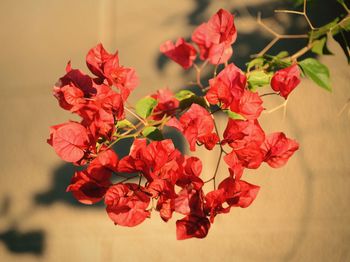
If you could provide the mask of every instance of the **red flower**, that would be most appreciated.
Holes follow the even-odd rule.
[[[236,102],[237,103],[242,96],[244,92],[247,80],[246,77],[238,67],[231,63],[224,69],[214,78],[209,81],[210,88],[206,94],[206,98],[210,104],[214,105],[220,102],[223,109],[229,108],[232,103]]]
[[[157,105],[154,109],[152,115],[155,120],[161,120],[164,115],[168,115],[170,116],[174,114],[176,110],[179,106],[179,101],[175,98],[173,93],[167,88],[163,89],[161,89],[156,92],[158,93],[153,94],[152,97],[157,100],[158,104]]]
[[[106,209],[109,216],[113,222],[117,225],[132,227],[136,226],[144,221],[148,217],[150,216],[150,211],[146,210],[149,204],[150,198],[143,191],[142,193],[143,187],[140,187],[136,184],[127,183],[125,184],[116,184],[109,188],[106,194],[105,199]]]
[[[257,119],[260,115],[264,108],[262,106],[263,101],[262,100],[258,94],[259,93],[248,91],[250,90],[244,90],[244,92],[241,98],[240,99],[238,104],[232,102],[231,107],[230,106],[231,111],[235,112],[250,120]]]
[[[286,68],[280,70],[275,73],[271,80],[271,86],[274,91],[280,92],[280,95],[286,99],[290,93],[290,92],[294,90],[300,82],[300,71],[297,64],[294,64]]]
[[[109,180],[103,179],[100,180],[92,178],[88,171],[77,171],[71,180],[71,184],[67,187],[66,192],[72,192],[74,197],[80,202],[84,204],[93,204],[98,202],[102,200],[106,192],[111,184]]]
[[[120,89],[122,98],[125,102],[131,91],[135,89],[138,84],[138,78],[134,69],[126,67],[120,66],[119,62],[118,51],[115,52],[115,54],[110,54],[103,48],[102,44],[98,44],[95,48],[90,49],[86,57],[86,62],[88,67],[92,73],[99,77],[99,82],[103,82],[105,78],[109,85],[114,85]]]
[[[188,141],[191,151],[195,151],[196,143],[197,140],[205,145],[207,149],[211,150],[219,140],[216,134],[212,132],[214,128],[214,123],[212,117],[207,110],[197,104],[192,104],[188,111],[181,116],[179,120],[172,118],[166,125],[176,128],[181,131]]]
[[[59,157],[68,162],[77,162],[83,158],[85,151],[89,145],[89,140],[86,128],[80,124],[73,122],[66,123],[50,127],[50,137],[47,141],[54,149]]]
[[[200,58],[203,60],[209,59],[209,62],[213,64],[219,64],[227,62],[229,60],[233,53],[231,45],[236,40],[237,34],[234,24],[234,16],[225,10],[220,9],[215,15],[211,17],[208,23],[204,23],[199,26],[195,30],[192,35],[192,41],[196,43],[200,50]]]
[[[210,216],[210,222],[213,223],[215,215],[222,213],[228,213],[232,207],[238,207],[245,208],[249,206],[255,199],[260,188],[257,186],[253,185],[241,180],[228,177],[220,183],[218,189],[210,192],[205,196],[205,203],[206,211]],[[224,203],[227,203],[226,207],[222,207]]]
[[[185,69],[187,69],[191,67],[196,57],[196,51],[194,47],[190,44],[186,42],[183,38],[179,38],[176,43],[175,46],[171,41],[167,41],[160,46],[160,51],[168,57],[180,65]]]
[[[288,160],[294,153],[299,148],[299,144],[294,140],[287,138],[284,133],[277,132],[271,134],[267,136],[265,141],[262,146],[262,149],[265,155],[264,160],[266,162],[273,168],[277,168],[281,167],[286,164]]]
[[[231,147],[237,149],[243,147],[252,142],[256,142],[259,146],[264,142],[265,138],[265,134],[258,121],[259,120],[237,120],[229,119],[228,123],[223,135],[224,137],[222,144],[228,143]]]
[[[194,237],[197,238],[202,238],[206,237],[210,227],[210,223],[208,219],[205,217],[194,215],[189,215],[181,219],[176,221],[176,230],[177,238],[178,240],[182,240]]]

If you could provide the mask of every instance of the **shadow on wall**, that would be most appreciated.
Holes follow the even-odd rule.
[[[12,219],[9,215],[10,208],[11,204],[10,197],[6,196],[3,200],[0,207],[0,216],[2,219],[6,219],[10,220],[10,224],[9,228],[3,231],[0,231],[0,241],[4,244],[8,251],[15,253],[22,254],[27,253],[37,255],[42,255],[44,251],[45,247],[45,233],[43,230],[39,229],[24,231],[19,230],[18,227],[19,221],[16,221],[16,219]],[[24,219],[22,217],[17,220]]]

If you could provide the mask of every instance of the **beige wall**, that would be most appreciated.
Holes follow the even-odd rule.
[[[64,192],[72,172],[55,154],[46,143],[49,125],[66,121],[71,116],[58,108],[56,100],[51,96],[51,87],[63,73],[66,62],[71,59],[74,67],[85,68],[84,60],[87,50],[101,40],[109,50],[119,49],[122,64],[136,67],[142,83],[131,99],[133,101],[150,92],[167,85],[174,90],[179,88],[190,79],[191,75],[184,76],[177,65],[169,64],[160,72],[156,66],[159,44],[168,39],[189,35],[193,27],[188,24],[188,16],[200,1],[180,0],[173,1],[151,0],[144,1],[106,0],[24,0],[18,1],[0,0],[0,121],[1,150],[0,155],[0,236],[10,240],[22,251],[31,246],[38,248],[43,238],[42,254],[11,252],[0,240],[0,261],[238,261],[350,261],[350,211],[349,207],[350,191],[350,169],[349,152],[350,118],[345,114],[338,118],[337,114],[350,95],[350,78],[349,69],[339,47],[332,43],[331,47],[336,56],[321,58],[330,67],[334,92],[330,95],[306,80],[292,94],[288,105],[287,118],[282,122],[282,111],[262,117],[263,126],[268,132],[282,130],[299,141],[301,148],[284,168],[275,170],[265,167],[245,175],[247,181],[259,184],[262,188],[254,204],[247,209],[233,209],[230,214],[217,217],[206,239],[201,240],[175,241],[175,219],[165,224],[155,212],[152,218],[136,228],[115,227],[102,208],[83,207],[79,204],[73,204],[71,196]],[[204,15],[209,16],[220,6],[238,10],[236,25],[241,34],[256,33],[256,25],[253,19],[243,15],[247,12],[242,3],[259,4],[264,8],[277,1],[231,1],[217,0],[212,2]],[[215,160],[212,154],[200,151],[205,163],[206,176],[210,176]],[[247,41],[241,43],[236,56],[244,54],[249,46],[261,43]],[[277,98],[266,97],[267,107],[273,107],[283,102]],[[222,165],[221,172],[227,172]]]

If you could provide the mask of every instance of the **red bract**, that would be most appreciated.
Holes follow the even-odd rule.
[[[246,77],[239,68],[237,68],[234,64],[230,64],[224,69],[214,78],[209,81],[210,88],[206,94],[206,98],[210,104],[214,105],[220,103],[222,108],[225,109],[230,107],[232,103],[238,103],[244,92],[247,80]]]
[[[147,210],[151,198],[141,191],[144,189],[136,184],[127,183],[125,184],[117,184],[109,188],[106,194],[105,199],[106,209],[109,216],[113,222],[117,225],[132,227],[136,226],[144,221],[148,217],[150,216],[150,211]]]
[[[222,144],[228,143],[231,147],[237,149],[243,147],[252,142],[255,142],[260,145],[264,142],[265,138],[265,134],[258,121],[259,120],[239,120],[229,119],[228,123],[223,135],[224,137]]]
[[[179,38],[176,43],[175,46],[171,41],[167,41],[160,46],[160,51],[165,55],[180,65],[185,69],[187,69],[191,67],[196,57],[196,51],[194,47],[183,39],[184,38]]]
[[[271,80],[271,86],[274,91],[280,92],[280,95],[286,99],[290,93],[291,92],[295,89],[300,82],[300,71],[297,64],[294,64],[286,68],[280,70],[275,73]]]
[[[86,171],[80,171],[75,173],[74,177],[72,178],[71,183],[67,188],[66,192],[72,192],[74,197],[80,202],[84,204],[93,204],[98,202],[102,200],[107,190],[111,184],[108,179],[95,179]]]
[[[86,60],[87,65],[93,74],[94,74],[100,78],[95,81],[101,83],[106,78],[108,85],[113,85],[120,89],[122,98],[125,102],[131,91],[133,91],[138,84],[138,78],[134,69],[126,67],[120,66],[119,62],[118,51],[115,52],[115,54],[109,54],[104,48],[101,43],[96,46],[87,53]]]
[[[257,186],[253,185],[241,180],[230,177],[222,181],[219,186],[218,189],[210,192],[205,196],[205,207],[206,212],[210,214],[210,222],[213,224],[215,215],[222,213],[228,213],[232,207],[240,207],[245,208],[249,206],[254,200],[260,188]],[[226,207],[222,206],[226,202]]]
[[[179,120],[172,118],[166,125],[176,128],[181,131],[188,141],[191,151],[195,151],[196,145],[196,141],[203,143],[207,149],[211,150],[219,140],[219,139],[215,133],[213,133],[214,125],[213,119],[207,110],[197,104],[192,104],[188,111],[181,116]]]
[[[205,217],[203,217],[195,215],[189,215],[181,219],[176,221],[176,232],[177,238],[178,240],[182,240],[194,237],[197,238],[205,238],[208,233],[210,227],[210,223],[208,219]]]
[[[244,90],[244,92],[242,96],[237,104],[235,102],[231,104],[231,108],[230,106],[231,111],[235,112],[241,115],[247,119],[252,119],[250,120],[256,119],[258,118],[263,110],[262,104],[263,102],[258,93],[252,92],[248,90]]]
[[[200,50],[200,58],[203,60],[209,59],[210,63],[214,64],[218,64],[225,63],[229,60],[232,54],[232,48],[231,46],[236,39],[237,33],[234,24],[234,16],[225,10],[220,9],[215,15],[211,17],[209,21],[200,25],[192,34],[192,41],[196,43]]]
[[[268,163],[271,167],[276,168],[281,167],[286,164],[288,160],[294,153],[299,148],[299,144],[295,141],[286,137],[284,133],[280,132],[276,132],[271,134],[267,136],[265,141],[262,146],[262,149],[264,153],[264,161]]]
[[[89,144],[89,140],[87,132],[84,126],[74,122],[66,123],[50,127],[50,138],[46,141],[53,147],[59,157],[68,162],[77,162],[82,159]]]
[[[153,119],[158,120],[162,119],[164,115],[168,115],[170,116],[174,114],[176,110],[179,106],[179,102],[175,97],[171,90],[167,88],[163,89],[161,89],[151,96],[152,97],[158,101],[157,106],[153,109],[154,115]]]

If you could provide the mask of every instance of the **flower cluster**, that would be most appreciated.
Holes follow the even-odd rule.
[[[248,88],[247,75],[233,64],[227,64],[233,53],[232,46],[237,36],[233,15],[221,9],[207,22],[199,26],[192,34],[192,39],[198,49],[180,37],[174,45],[170,40],[161,45],[160,51],[187,70],[195,65],[197,73],[197,86],[201,95],[196,95],[188,90],[182,90],[175,95],[168,89],[162,89],[138,101],[134,107],[128,106],[126,102],[128,97],[138,84],[138,78],[134,69],[120,65],[118,53],[110,54],[100,44],[90,50],[86,57],[87,66],[94,76],[90,76],[68,64],[65,75],[61,77],[54,87],[54,95],[62,108],[81,117],[79,122],[71,121],[51,127],[48,142],[63,160],[84,167],[75,173],[66,191],[72,192],[77,200],[85,204],[93,204],[103,200],[109,217],[117,225],[132,227],[141,223],[151,216],[151,211],[158,211],[161,218],[166,222],[172,218],[174,212],[184,216],[176,224],[177,239],[202,238],[206,236],[211,225],[218,214],[227,213],[234,207],[247,208],[255,199],[259,191],[259,187],[242,180],[245,169],[257,169],[264,162],[274,168],[282,167],[299,147],[297,142],[288,138],[281,132],[266,134],[260,125],[258,119],[264,109],[262,97]],[[163,139],[162,133],[164,126],[177,129],[187,139],[190,151],[196,151],[196,146],[203,146],[208,150],[219,147],[220,153],[216,170],[211,179],[204,181],[201,175],[202,163],[199,158],[182,154],[169,139]],[[271,88],[286,99],[300,81],[300,73],[297,65],[293,64],[276,72],[271,80]],[[215,65],[224,64],[223,70],[210,79],[207,87],[201,83],[200,74],[201,69],[195,63],[198,52],[204,67],[208,62]],[[133,142],[128,155],[120,159],[113,147],[119,140],[132,138]],[[227,112],[227,125],[222,135],[217,129],[214,116],[216,112]],[[218,167],[222,157],[227,165],[227,175],[218,173]],[[214,186],[210,192],[204,192],[204,185],[212,181]],[[139,122],[133,123],[126,119],[127,113]],[[221,181],[216,187],[216,180]]]

